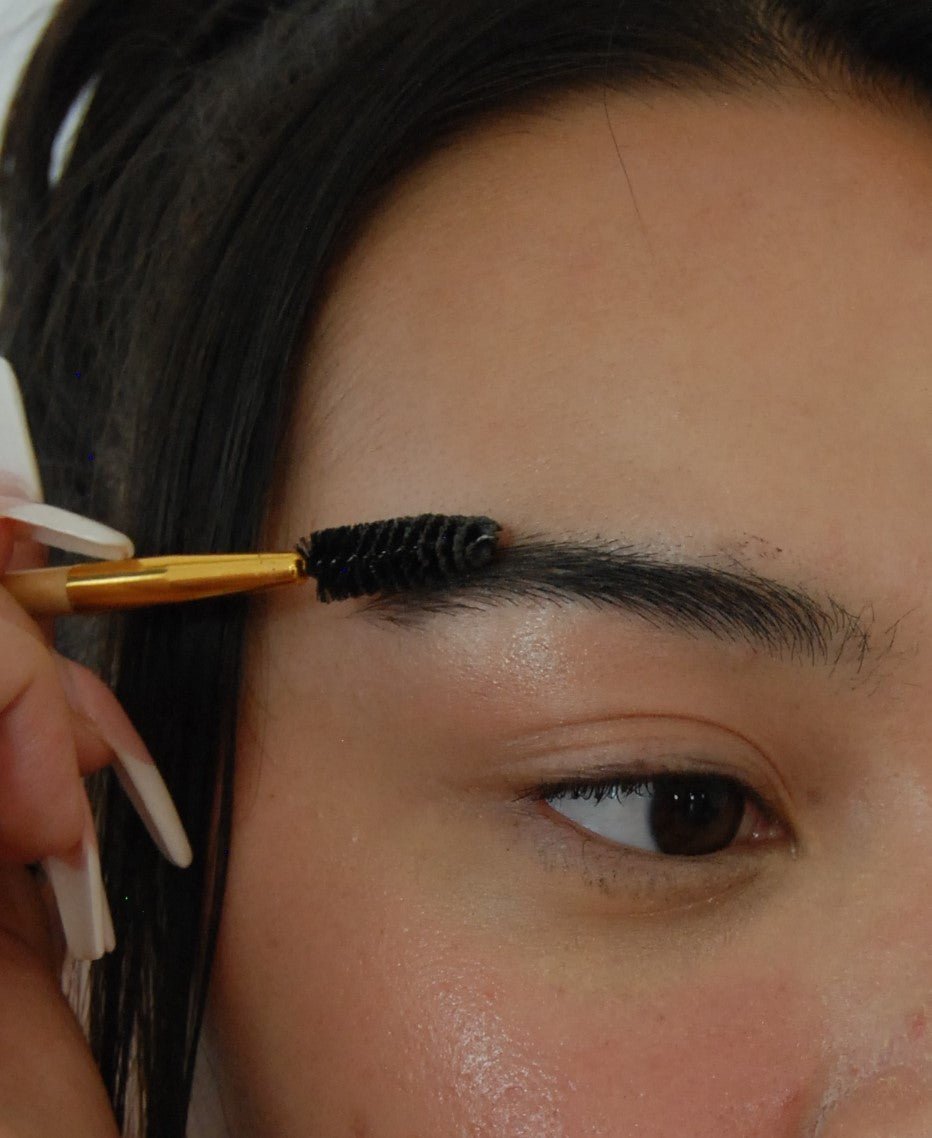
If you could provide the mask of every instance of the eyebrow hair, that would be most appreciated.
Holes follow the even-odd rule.
[[[421,589],[380,596],[369,602],[365,608],[399,625],[418,624],[424,616],[465,612],[497,606],[540,602],[562,606],[580,603],[602,609],[619,609],[658,627],[692,635],[709,635],[725,642],[750,644],[778,658],[835,667],[845,660],[859,674],[868,662],[876,664],[891,651],[899,620],[884,630],[889,639],[880,647],[872,643],[873,605],[865,605],[861,612],[871,614],[869,623],[827,594],[822,601],[807,591],[755,573],[732,558],[733,568],[674,560],[639,546],[537,539],[518,542],[501,550],[491,564],[473,575]]]

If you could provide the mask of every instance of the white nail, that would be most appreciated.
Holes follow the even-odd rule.
[[[105,896],[96,841],[92,829],[85,831],[78,854],[71,858],[48,857],[43,862],[43,867],[53,890],[69,952],[77,960],[95,960],[100,958],[106,950],[106,933],[104,911]]]
[[[105,954],[111,952],[116,948],[116,938],[112,915],[105,890],[102,893],[102,905],[104,925],[103,933],[104,947]]]
[[[187,867],[192,861],[192,850],[173,801],[163,780],[154,763],[118,751],[114,770],[123,788],[157,846],[166,858],[179,867]]]
[[[103,524],[73,512],[39,502],[28,502],[0,495],[0,517],[14,520],[25,531],[22,536],[44,545],[90,557],[111,560],[133,557],[134,545],[127,536]]]
[[[20,392],[14,372],[6,359],[0,357],[0,468],[16,485],[16,489],[27,500],[39,501],[43,498],[41,482]]]

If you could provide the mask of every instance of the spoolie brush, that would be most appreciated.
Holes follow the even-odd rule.
[[[369,595],[406,592],[451,582],[478,573],[492,561],[500,542],[501,527],[490,518],[426,514],[318,531],[297,544],[296,552],[219,555],[170,556],[78,564],[70,566],[14,572],[0,578],[1,585],[29,612],[39,615],[110,611],[253,591],[316,577],[318,599],[327,602]]]
[[[490,518],[430,514],[334,528],[321,531],[298,543],[297,550],[303,559],[306,573],[317,579],[317,593],[320,600],[326,602],[381,593],[397,593],[415,590],[472,574],[490,563],[496,550],[501,527]]]

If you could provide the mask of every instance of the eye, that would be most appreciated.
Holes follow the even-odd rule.
[[[725,850],[738,841],[761,841],[783,832],[759,797],[733,778],[707,774],[670,774],[639,780],[574,781],[543,788],[538,797],[554,811],[586,831],[622,846],[670,856],[683,857],[712,854]]]

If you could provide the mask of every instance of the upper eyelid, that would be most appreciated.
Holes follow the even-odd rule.
[[[747,780],[738,775],[703,766],[699,768],[685,765],[672,767],[645,769],[639,772],[617,767],[612,771],[593,773],[582,771],[577,774],[547,782],[542,782],[526,791],[523,796],[544,798],[561,792],[570,793],[575,789],[603,790],[605,794],[616,787],[624,787],[631,793],[638,793],[634,788],[645,787],[671,777],[720,778],[731,782],[768,809],[773,809],[765,797]]]
[[[621,784],[646,783],[662,775],[689,775],[717,777],[730,779],[744,791],[752,802],[768,816],[783,825],[795,843],[798,839],[797,829],[791,809],[781,796],[729,765],[727,770],[713,762],[690,765],[688,758],[660,767],[656,762],[632,764],[617,763],[594,766],[577,765],[573,770],[548,778],[538,778],[535,782],[524,785],[514,796],[514,801],[543,802],[560,788],[613,783]]]
[[[682,771],[670,771],[656,772],[653,776],[608,778],[591,780],[587,777],[574,778],[551,784],[542,784],[529,796],[539,801],[546,801],[560,793],[571,793],[573,789],[597,788],[605,790],[599,801],[603,800],[615,786],[636,787],[647,786],[666,777],[689,777],[695,773],[698,778],[705,776],[723,778],[737,786],[747,797],[768,819],[777,821],[791,830],[793,825],[783,817],[784,811],[742,778],[729,775],[723,776],[712,771],[693,772],[687,768]]]
[[[646,712],[603,719],[560,724],[552,728],[507,739],[506,748],[521,755],[515,762],[516,773],[526,769],[525,786],[526,790],[552,776],[552,781],[575,778],[588,779],[647,776],[660,770],[681,771],[687,763],[690,770],[730,777],[747,784],[768,806],[784,817],[794,817],[798,809],[792,787],[787,782],[779,764],[766,749],[747,734],[727,725],[694,715]]]

